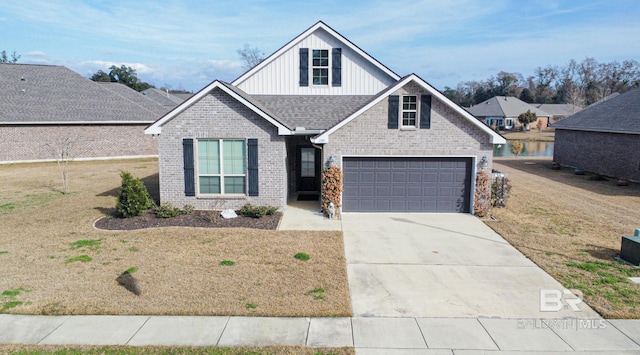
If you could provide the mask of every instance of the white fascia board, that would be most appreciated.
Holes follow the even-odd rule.
[[[225,86],[220,81],[216,80],[186,101],[145,129],[145,134],[160,134],[162,126],[194,104],[202,98],[210,93],[214,88],[219,88],[232,97],[278,128],[278,135],[291,135],[292,133],[290,129],[283,125],[248,101]]]
[[[0,122],[0,125],[119,125],[140,125],[145,124],[147,125],[153,123],[153,121],[39,121],[29,122],[25,121],[23,122]]]
[[[498,134],[489,127],[485,125],[468,112],[445,96],[415,74],[411,74],[388,89],[386,93],[380,96],[333,127],[321,134],[311,139],[312,143],[319,144],[325,144],[329,142],[329,136],[334,132],[342,127],[392,94],[393,92],[409,83],[409,82],[414,81],[430,93],[439,100],[443,102],[453,109],[479,128],[490,135],[492,144],[506,144],[506,140],[502,136]]]
[[[289,50],[318,29],[322,29],[324,30],[375,66],[384,72],[395,80],[399,80],[400,76],[392,71],[344,37],[327,25],[321,21],[320,21],[299,35],[251,69],[236,79],[231,84],[234,86],[238,86],[247,79],[266,66],[285,52]]]

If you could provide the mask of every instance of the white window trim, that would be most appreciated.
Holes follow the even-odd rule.
[[[419,124],[420,100],[420,95],[401,95],[399,101],[400,99],[399,106],[399,112],[398,116],[399,122],[399,128],[404,129],[412,130],[417,128]],[[414,110],[404,110],[404,97],[415,97],[416,109]],[[415,123],[412,125],[404,125],[403,120],[404,122],[403,115],[404,112],[415,112]]]
[[[311,54],[310,59],[311,65],[309,66],[310,70],[309,76],[310,80],[312,86],[319,87],[329,87],[331,82],[331,75],[332,69],[331,71],[332,66],[331,49],[314,48],[316,49],[311,49]],[[327,51],[327,66],[313,66],[313,52],[318,50],[321,51]],[[314,84],[314,69],[327,69],[327,84]]]
[[[201,138],[196,139],[195,150],[196,182],[195,180],[196,190],[196,197],[208,197],[206,198],[215,197],[243,197],[247,196],[248,185],[247,169],[248,171],[247,160],[247,144],[246,139],[240,138]],[[217,141],[219,145],[219,154],[220,174],[200,174],[199,169],[199,153],[198,148],[199,146],[198,141]],[[225,141],[243,141],[245,153],[244,156],[244,174],[224,174],[224,144],[221,144]],[[220,189],[221,193],[217,194],[213,193],[200,193],[200,177],[202,176],[220,177]],[[245,193],[225,193],[224,177],[244,177],[244,187]]]

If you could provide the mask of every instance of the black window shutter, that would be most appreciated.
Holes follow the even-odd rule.
[[[391,95],[393,96],[389,96],[388,107],[388,129],[397,129],[399,126],[399,122],[398,118],[399,112],[399,96],[395,95]]]
[[[193,139],[187,138],[183,140],[183,155],[184,173],[185,195],[188,196],[195,196],[195,186],[194,163],[194,158]]]
[[[299,74],[300,78],[299,83],[300,86],[308,86],[309,80],[309,72],[308,68],[309,58],[309,48],[300,48],[299,52],[300,60]]]
[[[422,129],[429,129],[431,125],[431,107],[432,95],[421,95],[420,122],[419,127]]]
[[[248,196],[259,196],[259,187],[258,164],[258,139],[248,139],[247,143],[248,163]]]
[[[333,48],[332,51],[332,86],[336,87],[340,87],[341,85],[341,48]]]

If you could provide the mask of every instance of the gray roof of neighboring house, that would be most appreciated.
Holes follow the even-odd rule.
[[[123,84],[115,82],[96,82],[101,86],[123,97],[123,98],[133,102],[151,111],[156,113],[159,117],[165,114],[171,110],[176,105],[169,107],[160,105],[143,94]]]
[[[323,130],[331,127],[348,117],[369,102],[375,96],[365,95],[337,95],[333,96],[327,95],[252,95],[251,97],[258,102],[284,124],[290,128],[303,127],[308,130]]]
[[[86,123],[99,122],[105,123],[132,122],[146,123],[155,121],[161,115],[157,109],[152,109],[144,97],[139,95],[140,101],[135,100],[136,96],[130,93],[123,95],[121,87],[101,85],[63,66],[1,63],[0,68],[0,124]]]
[[[163,106],[165,106],[171,109],[182,103],[182,102],[186,100],[175,95],[159,89],[154,88],[150,88],[142,91],[141,93],[151,100]]]
[[[586,108],[579,112],[552,125],[553,128],[560,129],[585,131],[608,132],[617,133],[640,134],[640,87],[627,92]]]
[[[533,104],[538,108],[554,116],[567,116],[572,115],[582,110],[581,107],[570,104]]]
[[[551,115],[543,110],[533,106],[515,97],[500,96],[496,96],[478,104],[465,109],[476,117],[486,117],[490,116],[495,117],[517,117],[522,113],[524,113],[528,110],[535,112],[538,117],[550,117]]]

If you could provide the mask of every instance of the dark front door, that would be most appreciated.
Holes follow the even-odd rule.
[[[298,192],[320,192],[320,184],[321,178],[320,173],[321,161],[321,151],[311,146],[298,146],[297,151],[297,168]]]

